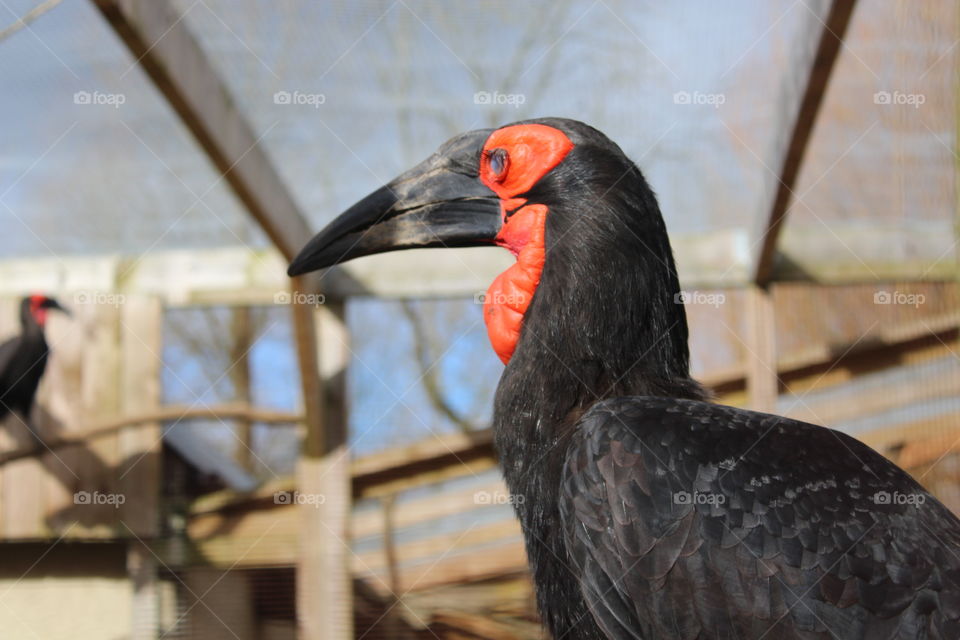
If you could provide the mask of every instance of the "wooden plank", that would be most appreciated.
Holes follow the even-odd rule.
[[[509,494],[503,481],[499,479],[493,479],[487,482],[463,489],[457,490],[438,490],[415,500],[405,500],[398,496],[393,526],[398,531],[420,523],[448,516],[465,514],[485,508],[493,502],[487,497],[493,497],[497,504],[503,504]],[[380,533],[383,528],[383,516],[380,510],[369,510],[353,515],[352,526],[353,539],[357,539]]]
[[[491,428],[468,433],[460,432],[433,436],[407,446],[389,449],[357,460],[352,468],[355,475],[388,475],[410,466],[419,465],[427,462],[450,457],[455,459],[466,457],[478,447],[492,446],[493,436]]]
[[[50,426],[46,429],[47,449],[42,457],[45,472],[46,522],[53,536],[67,533],[72,537],[113,537],[119,529],[118,512],[112,505],[78,501],[79,495],[116,494],[116,470],[120,460],[116,435],[93,442],[81,442],[71,447],[58,447],[53,443],[74,438],[83,428],[83,421],[104,412],[119,409],[121,376],[118,338],[119,312],[115,306],[92,304],[78,308],[71,318],[52,316],[45,331],[48,342],[55,345],[42,386],[50,395],[43,400]],[[16,451],[0,456],[4,461]]]
[[[935,462],[948,455],[958,453],[960,444],[960,429],[940,435],[932,435],[926,438],[917,438],[906,444],[894,461],[903,468],[910,470],[920,466]]]
[[[451,640],[477,640],[487,638],[496,638],[500,640],[523,640],[528,637],[529,629],[517,630],[505,624],[492,620],[489,616],[468,614],[457,611],[436,611],[431,616],[431,632],[435,634],[439,631],[440,635],[436,636]]]
[[[953,340],[957,338],[957,328],[960,323],[960,313],[954,312],[926,318],[916,322],[880,328],[872,335],[870,340],[861,340],[860,344],[851,349],[851,345],[825,343],[810,345],[802,351],[779,355],[777,359],[778,376],[796,390],[809,388],[803,384],[803,378],[809,378],[813,381],[830,383],[824,376],[824,369],[835,368],[838,373],[849,377],[853,373],[841,369],[837,361],[857,361],[877,355],[896,353],[905,362],[914,362],[939,355],[945,350],[942,340]],[[746,381],[746,365],[735,365],[721,370],[709,371],[697,376],[700,381],[724,395],[744,388]]]
[[[45,486],[41,468],[36,459],[24,459],[12,463],[4,471],[1,499],[4,511],[2,535],[5,540],[28,539],[46,538],[50,533],[42,526],[45,509],[44,493],[36,489]]]
[[[905,372],[907,379],[894,379],[881,385],[873,385],[865,389],[852,389],[842,394],[832,394],[822,399],[806,390],[797,394],[795,403],[789,395],[783,400],[792,405],[790,411],[783,413],[792,418],[818,424],[833,425],[868,414],[877,414],[903,406],[916,404],[943,398],[960,396],[960,365],[951,375],[929,377],[919,373],[912,374]],[[944,348],[943,355],[950,357],[950,353]],[[857,377],[851,377],[849,381],[855,381]]]
[[[858,376],[896,366],[916,364],[940,357],[949,353],[941,341],[950,336],[950,331],[937,334],[923,336],[897,343],[887,343],[881,339],[861,349],[853,349],[841,357],[842,351],[828,358],[802,367],[783,368],[780,373],[782,379],[792,393],[798,393],[826,388],[850,381]]]
[[[522,535],[519,523],[515,518],[508,518],[498,522],[476,526],[467,527],[461,530],[435,535],[396,545],[396,552],[399,559],[399,567],[401,571],[417,566],[427,565],[431,562],[452,554],[476,552],[485,555],[479,548],[495,543],[501,543],[520,540]],[[356,554],[353,559],[353,568],[358,574],[366,571],[386,572],[388,564],[384,546],[377,549]]]
[[[834,65],[840,51],[843,37],[857,0],[833,0],[819,37],[819,42],[780,166],[776,190],[768,216],[762,221],[759,233],[760,248],[751,271],[753,282],[762,286],[771,282],[779,232],[792,201],[792,193]]]
[[[159,406],[162,344],[162,309],[158,301],[152,298],[131,298],[121,307],[121,327],[120,340],[122,356],[121,407],[124,412],[153,411]],[[120,460],[116,487],[126,500],[119,508],[119,517],[125,527],[140,537],[153,537],[159,534],[159,511],[161,428],[160,423],[149,423],[122,431],[117,435]]]
[[[488,614],[495,610],[500,615],[524,618],[529,616],[534,596],[532,580],[528,571],[524,570],[511,574],[507,574],[492,580],[477,582],[471,582],[443,588],[418,590],[415,594],[410,594],[403,602],[409,607],[415,619],[429,620],[434,611],[446,609],[469,613]],[[540,637],[542,629],[537,627],[530,637]]]
[[[294,540],[299,529],[297,508],[291,504],[271,504],[251,509],[237,510],[226,513],[214,512],[191,517],[188,522],[187,531],[191,540],[200,543],[211,541],[225,536],[254,540],[268,534],[276,538],[288,537]]]
[[[218,547],[225,548],[236,544],[239,551],[244,553],[251,541],[262,540],[263,547],[272,547],[276,553],[266,549],[251,554],[250,558],[260,562],[267,556],[273,564],[284,558],[294,560],[295,556],[289,544],[279,544],[278,540],[295,540],[299,525],[298,507],[290,504],[277,504],[272,500],[243,509],[232,509],[224,512],[212,511],[192,516],[189,521],[187,531],[192,542],[201,550],[209,550]],[[501,480],[492,480],[474,487],[448,492],[441,492],[412,500],[399,501],[394,523],[395,532],[401,533],[408,528],[443,517],[459,515],[469,519],[471,512],[476,512],[479,517],[488,506],[486,502],[477,500],[477,494],[506,497],[507,491]],[[351,539],[356,540],[383,533],[384,528],[384,515],[382,509],[366,509],[351,515]],[[218,554],[228,553],[222,550]]]
[[[455,459],[451,461],[445,457],[424,459],[406,475],[392,475],[382,470],[372,475],[363,475],[365,457],[351,461],[351,471],[353,478],[353,495],[355,499],[380,497],[431,484],[435,484],[463,476],[471,471],[479,474],[497,466],[497,462],[492,453],[484,444],[470,449],[462,449],[457,452],[460,457],[469,461],[469,469]],[[195,515],[235,509],[250,508],[272,504],[276,492],[291,492],[297,489],[296,477],[282,477],[266,483],[254,491],[240,492],[227,489],[201,496],[190,507],[190,513]]]
[[[18,296],[37,291],[57,291],[75,306],[97,296],[96,291],[124,295],[140,294],[160,297],[166,307],[200,305],[273,304],[278,294],[285,294],[290,284],[285,272],[287,260],[275,249],[253,250],[244,246],[198,250],[161,250],[137,257],[115,255],[15,258],[0,260],[0,296]],[[496,248],[459,248],[440,251],[431,249],[396,252],[362,258],[337,268],[347,275],[337,284],[342,295],[373,295],[390,298],[469,297],[486,290],[495,277],[515,260],[508,252]],[[746,235],[723,232],[673,235],[672,241],[683,288],[712,288],[744,285],[747,270]]]
[[[298,534],[284,535],[276,535],[271,531],[267,536],[253,538],[228,535],[219,536],[201,541],[184,549],[176,550],[169,546],[169,541],[159,544],[157,551],[163,561],[174,566],[170,561],[177,557],[179,566],[203,566],[240,569],[262,567],[296,567],[299,557]]]
[[[874,219],[855,221],[829,219],[829,231],[820,223],[783,225],[777,251],[784,259],[776,260],[769,280],[818,283],[833,285],[885,282],[934,282],[951,281],[957,267],[952,220],[940,220],[908,229],[896,226],[884,226]]]
[[[774,410],[779,392],[779,380],[777,375],[774,312],[772,297],[768,291],[760,287],[752,287],[748,293],[747,325],[748,335],[744,356],[746,363],[746,382],[750,407],[756,411],[770,412]]]
[[[416,567],[402,568],[399,572],[399,582],[403,591],[428,589],[437,586],[486,579],[527,570],[528,565],[524,543],[518,540],[481,548],[472,552],[457,552],[453,550],[445,556],[425,561]],[[376,586],[378,581],[374,578],[369,584]],[[366,574],[372,576],[380,574]]]
[[[303,418],[300,414],[266,408],[254,407],[236,403],[219,405],[198,407],[185,405],[168,405],[129,415],[114,416],[103,419],[92,418],[92,424],[55,438],[47,443],[51,450],[81,444],[93,449],[99,449],[104,446],[100,441],[111,441],[105,446],[113,446],[113,441],[119,432],[151,427],[151,423],[212,419],[228,420],[235,417],[263,423],[284,425],[301,422]],[[0,466],[12,460],[36,455],[36,449],[24,448],[5,451],[0,447]],[[114,381],[121,379],[117,376],[108,379]]]
[[[167,0],[94,0],[95,4],[145,72],[181,119],[241,202],[285,258],[290,261],[314,233],[260,143],[263,133],[256,133],[190,31],[174,3]],[[339,269],[333,268],[323,276],[323,287],[331,297],[339,295],[337,285],[346,278]],[[315,274],[302,279],[303,291],[316,291],[320,289],[321,276]]]
[[[857,434],[857,438],[869,446],[881,452],[901,447],[911,442],[923,440],[943,434],[960,436],[960,427],[955,419],[948,414],[934,417],[921,419],[892,427],[878,429]]]
[[[75,309],[101,291],[113,296],[146,295],[159,297],[166,307],[202,305],[272,304],[288,291],[289,281],[285,274],[286,260],[277,251],[233,247],[202,250],[163,250],[136,259],[113,255],[52,258],[13,258],[0,260],[0,297],[18,296],[35,291],[54,291]],[[789,263],[777,263],[772,279],[824,285],[876,283],[878,276],[892,281],[941,282],[953,280],[954,262],[940,259],[952,244],[952,226],[948,221],[939,228],[896,229],[832,228],[833,234],[792,227],[784,230],[783,245],[790,250]],[[343,295],[374,295],[391,298],[429,297],[444,298],[469,298],[481,291],[513,260],[509,253],[495,248],[402,251],[364,258],[344,265],[342,270],[351,277]],[[749,264],[725,274],[729,262],[739,265],[749,243],[737,235],[719,233],[679,234],[671,237],[683,290],[746,287]],[[897,247],[911,247],[910,252],[903,252]]]
[[[498,466],[498,462],[493,451],[483,446],[465,452],[460,455],[460,460],[445,458],[430,459],[419,468],[409,467],[409,475],[399,475],[383,474],[375,476],[366,476],[354,477],[354,498],[380,497],[428,484],[438,483],[463,476],[465,472],[479,474]]]

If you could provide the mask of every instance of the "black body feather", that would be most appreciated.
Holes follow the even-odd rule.
[[[562,129],[576,145],[567,157],[523,197],[548,206],[546,260],[540,283],[526,313],[520,339],[497,389],[494,420],[495,438],[505,476],[523,528],[541,615],[555,638],[567,640],[614,638],[957,638],[960,613],[960,522],[905,474],[869,448],[836,432],[784,419],[710,404],[688,372],[687,325],[668,237],[654,196],[637,167],[605,135],[577,121],[541,118],[535,122]],[[924,496],[922,505],[887,507],[869,502],[876,491]],[[722,495],[724,507],[679,505],[673,495],[701,491]]]
[[[599,403],[581,420],[567,451],[559,508],[568,554],[592,614],[610,638],[799,638],[939,639],[960,638],[960,536],[954,516],[904,472],[860,442],[841,433],[784,418],[700,402],[648,397],[627,397]]]

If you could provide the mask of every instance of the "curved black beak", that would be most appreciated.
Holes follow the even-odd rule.
[[[40,304],[39,307],[41,308],[58,310],[59,311],[70,317],[72,316],[71,312],[67,309],[60,305],[58,301],[50,297],[46,297]]]
[[[492,130],[471,131],[451,139],[425,161],[369,195],[348,209],[308,242],[288,268],[288,275],[295,276],[334,265],[358,257],[402,249],[437,247],[464,247],[491,244],[500,228],[500,210],[498,197],[478,179],[481,148]]]

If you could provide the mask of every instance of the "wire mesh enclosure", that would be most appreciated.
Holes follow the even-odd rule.
[[[27,334],[21,302],[38,292],[57,298],[69,313],[47,313],[42,328],[50,354],[31,410],[0,414],[0,627],[9,638],[506,640],[544,637],[516,501],[504,482],[490,424],[503,364],[489,344],[484,312],[487,288],[515,259],[500,248],[419,249],[366,257],[316,274],[287,278],[286,266],[317,229],[460,133],[548,115],[581,120],[603,131],[636,163],[656,194],[672,244],[689,331],[690,369],[718,403],[826,425],[862,441],[905,470],[954,513],[960,513],[960,297],[957,285],[960,5],[946,0],[798,0],[665,3],[565,0],[552,3],[395,1],[331,2],[240,0],[4,0],[0,20],[0,229],[0,341]]]

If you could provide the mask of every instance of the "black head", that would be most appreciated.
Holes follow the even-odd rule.
[[[41,328],[45,326],[48,310],[57,310],[69,316],[70,312],[60,305],[56,299],[42,294],[34,294],[21,299],[20,312],[21,322],[24,327],[33,325]]]
[[[454,137],[424,162],[354,205],[311,240],[288,268],[292,276],[370,254],[417,247],[456,247],[497,244],[512,251],[521,263],[532,260],[531,238],[543,238],[534,295],[515,306],[526,327],[549,322],[542,330],[555,331],[560,324],[575,332],[588,328],[596,334],[565,346],[569,358],[606,360],[615,370],[636,365],[637,350],[650,353],[648,366],[669,377],[687,376],[686,319],[677,299],[679,287],[667,233],[654,195],[635,164],[604,134],[581,122],[556,117],[517,122],[497,129],[475,131]],[[490,321],[497,309],[488,303],[485,316],[495,349],[506,362],[518,346],[519,327]]]
[[[577,121],[558,118],[544,118],[517,122],[497,129],[484,129],[461,134],[447,141],[429,158],[347,209],[308,243],[287,269],[291,277],[367,255],[410,248],[475,246],[495,244],[512,200],[525,197],[530,203],[574,196],[585,189],[601,195],[617,185],[616,176],[605,183],[604,176],[583,174],[581,169],[599,158],[612,175],[621,177],[631,164],[618,146],[597,130]],[[543,186],[542,178],[558,173],[566,176],[558,183],[556,179]]]

